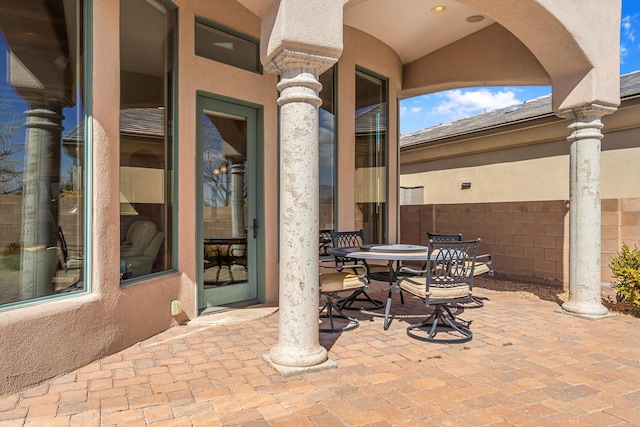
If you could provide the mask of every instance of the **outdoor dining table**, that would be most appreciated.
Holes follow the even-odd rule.
[[[416,245],[399,244],[381,245],[364,245],[356,247],[344,247],[328,248],[327,253],[334,256],[365,260],[383,260],[388,262],[389,273],[377,273],[371,274],[371,278],[378,280],[383,280],[388,279],[388,296],[385,308],[384,323],[384,329],[387,330],[389,326],[389,319],[394,283],[397,278],[397,271],[401,261],[419,261],[426,262],[428,255],[428,247]]]

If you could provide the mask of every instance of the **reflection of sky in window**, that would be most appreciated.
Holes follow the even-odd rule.
[[[26,131],[24,124],[26,120],[24,113],[30,109],[29,104],[24,100],[10,83],[10,50],[4,34],[0,30],[0,131],[6,137],[8,127],[15,123],[21,128],[16,132],[5,142],[12,145],[25,143]],[[75,96],[76,106],[63,108],[62,113],[64,117],[62,124],[63,128],[63,136],[73,130],[83,119],[82,94],[79,87]],[[68,175],[65,171],[74,164],[74,159],[61,150],[61,179],[65,179]],[[9,159],[17,162],[24,163],[24,147]]]

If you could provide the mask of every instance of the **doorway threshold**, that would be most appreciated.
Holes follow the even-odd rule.
[[[213,325],[240,323],[261,319],[273,315],[278,311],[278,307],[264,304],[259,305],[245,306],[236,306],[232,305],[226,306],[216,306],[208,307],[201,311],[198,317],[189,321],[188,324],[200,325],[204,324]]]

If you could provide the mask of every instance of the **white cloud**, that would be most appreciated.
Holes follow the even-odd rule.
[[[407,108],[405,107],[400,107],[400,115],[403,116],[406,114],[407,110]]]
[[[440,95],[444,100],[434,107],[433,112],[440,115],[448,116],[449,120],[453,120],[479,113],[507,107],[513,105],[523,102],[517,99],[513,90],[502,90],[495,92],[485,88],[474,90],[453,90],[444,92]]]
[[[410,111],[414,114],[420,112],[422,109],[422,107],[412,107]]]
[[[634,42],[635,40],[635,29],[634,24],[638,17],[638,13],[633,15],[628,15],[622,18],[621,25],[623,33],[627,40]]]
[[[624,58],[629,54],[629,50],[626,48],[624,44],[621,44],[620,47],[620,63],[623,64],[625,63]]]

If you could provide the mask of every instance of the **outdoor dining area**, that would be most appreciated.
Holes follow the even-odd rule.
[[[394,316],[391,311],[394,294],[398,296],[401,305],[405,305],[405,295],[422,300],[424,304],[413,317],[424,319],[407,327],[408,335],[419,340],[435,343],[462,343],[470,341],[474,335],[469,328],[470,322],[457,318],[457,313],[470,308],[480,308],[485,304],[473,295],[473,277],[486,273],[493,275],[492,258],[490,254],[477,254],[481,239],[463,240],[462,234],[444,234],[428,233],[428,246],[401,244],[365,244],[363,230],[331,232],[331,247],[321,249],[334,258],[320,260],[320,293],[326,299],[320,311],[321,324],[320,332],[340,332],[358,328],[360,321],[355,315],[346,313],[355,311],[383,317],[383,329],[387,331]],[[372,280],[388,284],[386,299],[374,299],[369,294]]]

